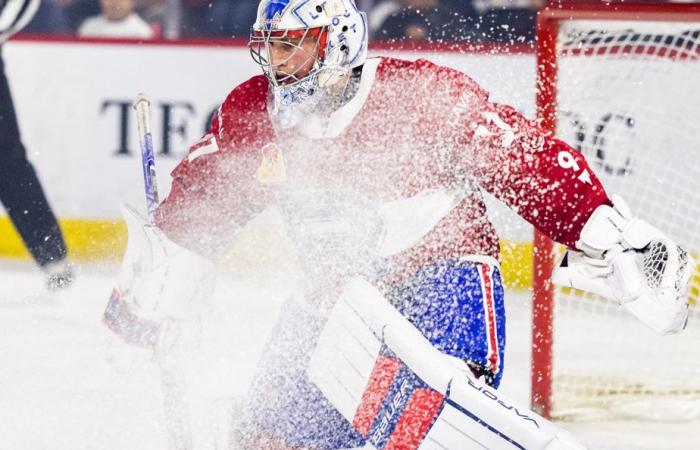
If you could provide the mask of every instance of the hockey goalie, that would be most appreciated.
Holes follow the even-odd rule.
[[[130,240],[121,278],[104,320],[129,342],[152,346],[167,338],[169,326],[183,309],[196,308],[204,293],[198,288],[213,266],[249,265],[274,275],[287,271],[297,273],[297,287],[284,303],[258,366],[258,375],[239,413],[246,416],[245,432],[236,432],[236,446],[253,449],[428,448],[581,448],[570,436],[526,409],[513,405],[498,392],[506,358],[504,292],[498,261],[499,239],[488,217],[481,190],[488,191],[544,233],[569,249],[556,275],[558,282],[613,298],[659,334],[676,333],[685,326],[688,311],[686,289],[694,264],[688,255],[660,231],[634,215],[621,199],[607,193],[581,155],[509,106],[490,102],[488,93],[465,74],[424,60],[413,61],[367,56],[367,21],[352,0],[261,0],[249,45],[252,56],[264,72],[234,88],[219,108],[209,130],[173,171],[172,191],[156,210],[156,227],[140,226],[130,214]],[[260,217],[273,217],[282,240],[262,238],[259,244],[293,257],[263,259],[262,253],[241,251],[257,235],[249,230]],[[140,317],[149,319],[140,326],[128,325]]]

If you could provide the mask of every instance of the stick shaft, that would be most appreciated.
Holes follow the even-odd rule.
[[[160,321],[158,334],[160,338],[155,344],[154,353],[159,366],[163,395],[166,430],[169,450],[192,450],[193,444],[188,409],[185,397],[185,380],[172,349],[163,344],[162,337],[169,325],[167,319]],[[140,94],[134,99],[133,106],[136,112],[145,192],[147,206],[148,218],[151,225],[155,225],[155,212],[159,202],[156,177],[152,136],[150,126],[150,99],[144,94]]]
[[[147,205],[148,219],[152,225],[155,221],[155,211],[159,201],[157,187],[152,136],[150,126],[150,101],[145,94],[139,94],[134,101],[133,106],[136,111],[139,137],[144,184]]]

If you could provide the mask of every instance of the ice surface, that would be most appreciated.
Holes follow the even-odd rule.
[[[76,284],[68,291],[52,294],[45,291],[42,273],[27,263],[2,263],[0,267],[0,413],[0,449],[131,449],[158,450],[166,447],[158,369],[146,355],[138,354],[130,372],[109,360],[115,354],[110,335],[100,321],[117,270],[115,266],[95,266],[79,267]],[[200,376],[200,386],[220,402],[241,396],[250,380],[265,329],[274,318],[278,303],[264,299],[272,293],[251,285],[240,284],[232,290],[234,300],[212,315],[219,322],[205,329],[200,341],[210,350],[199,354],[189,369]],[[666,423],[618,421],[581,424],[561,424],[593,448],[620,449],[683,449],[698,448],[694,432],[700,426],[698,422]],[[529,295],[511,291],[506,299],[509,318],[506,368],[502,390],[518,401],[527,403],[529,395]],[[212,425],[208,419],[193,417],[195,434]],[[211,443],[200,439],[201,448],[210,448]]]

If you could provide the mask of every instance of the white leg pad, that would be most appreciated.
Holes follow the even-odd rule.
[[[417,448],[424,449],[516,448],[537,449],[584,449],[572,435],[472,377],[465,364],[441,353],[387,301],[375,287],[361,278],[356,278],[347,284],[326,325],[312,358],[308,371],[310,378],[348,421],[353,422],[382,344],[386,345],[416,375],[433,390],[445,397],[440,411]],[[372,435],[366,448],[384,448],[373,446]]]

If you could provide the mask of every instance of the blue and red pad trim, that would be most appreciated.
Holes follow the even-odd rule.
[[[118,290],[114,288],[102,318],[103,323],[113,332],[128,344],[146,348],[151,348],[155,347],[158,337],[159,325],[155,322],[143,319],[132,312],[129,306],[122,298]]]
[[[413,450],[419,447],[441,411],[445,401],[444,395],[432,389],[416,375],[388,349],[384,347],[378,357],[353,421],[353,427],[378,450]]]

